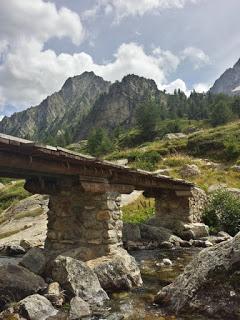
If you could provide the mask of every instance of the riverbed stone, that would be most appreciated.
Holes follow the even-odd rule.
[[[137,241],[141,240],[141,235],[140,228],[138,224],[128,223],[124,223],[123,226],[123,240],[124,242],[129,241]]]
[[[48,285],[47,293],[44,295],[54,306],[59,307],[61,307],[63,304],[65,300],[64,292],[61,288],[58,282],[53,282]]]
[[[39,248],[35,247],[37,248],[32,248],[25,254],[20,263],[22,266],[28,269],[34,273],[37,274],[41,275],[44,271],[46,266],[47,261],[44,253],[43,249]]]
[[[203,223],[193,223],[185,224],[183,223],[182,225],[181,223],[178,232],[178,234],[182,239],[187,240],[196,239],[194,240],[199,239],[203,237],[208,237],[209,235],[209,227]]]
[[[51,316],[55,316],[58,312],[52,305],[50,301],[43,296],[42,296],[38,294],[34,294],[27,297],[20,301],[16,307],[18,310],[19,314],[31,320],[46,320]]]
[[[139,287],[142,285],[142,281],[140,271],[134,257],[128,254],[126,250],[119,248],[113,255],[102,257],[92,260],[88,261],[87,264],[94,272],[97,276],[103,289],[107,291],[129,290],[134,287]]]
[[[2,309],[5,305],[7,303],[18,301],[24,298],[29,295],[36,293],[45,289],[47,285],[44,280],[40,276],[36,275],[27,269],[20,266],[8,264],[4,266],[0,266],[0,309]]]
[[[68,297],[72,297],[76,296],[80,297],[85,301],[92,304],[102,305],[104,301],[108,299],[106,292],[102,289],[97,276],[84,262],[68,257],[62,256],[58,256],[55,260],[53,265],[52,276],[54,280],[58,282],[65,291]]]
[[[225,319],[239,319],[240,291],[240,232],[234,238],[205,249],[200,252],[185,269],[183,273],[172,283],[160,290],[156,298],[156,302],[164,308],[166,313],[197,312],[201,312],[214,318]]]
[[[72,320],[83,319],[81,318],[89,316],[91,315],[91,311],[89,305],[89,304],[79,297],[75,297],[71,299],[70,304],[70,310],[69,319]]]

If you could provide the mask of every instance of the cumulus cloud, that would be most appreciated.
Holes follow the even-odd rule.
[[[98,0],[96,5],[90,9],[85,12],[85,17],[94,16],[99,12],[103,12],[106,14],[113,13],[117,22],[128,16],[142,16],[147,13],[152,12],[157,13],[163,10],[177,8],[179,9],[182,8],[188,4],[194,4],[203,0]]]
[[[193,88],[196,92],[202,93],[207,92],[210,88],[212,86],[206,83],[198,83],[194,85]]]
[[[201,68],[202,66],[210,64],[210,59],[208,55],[202,50],[198,48],[194,47],[187,47],[181,52],[181,56],[182,60],[186,60],[186,59],[192,62],[193,65],[195,70]]]
[[[53,51],[43,51],[45,42],[54,37],[60,38],[69,37],[75,45],[80,44],[84,37],[84,30],[79,17],[76,13],[64,7],[57,10],[55,4],[41,0],[26,0],[22,1],[16,0],[0,1],[0,105],[9,102],[17,105],[37,101],[42,94],[50,92],[46,88],[48,84],[45,80],[52,75],[57,77],[58,70],[53,71],[54,66],[50,64],[48,71],[48,62],[57,57]],[[53,83],[59,81],[52,79]]]
[[[162,88],[168,92],[169,93],[174,93],[174,91],[179,89],[184,92],[188,97],[190,93],[190,92],[187,88],[186,83],[181,79],[177,79],[172,82],[168,84],[162,86]]]
[[[0,41],[4,41],[11,44],[14,40],[14,46],[25,39],[35,39],[41,42],[43,42],[53,37],[61,38],[65,36],[70,37],[75,44],[79,44],[83,38],[83,28],[79,16],[74,12],[64,7],[57,10],[55,4],[41,0],[26,0],[22,1],[16,0],[0,1]]]
[[[167,71],[175,69],[177,65],[177,58],[169,52],[155,49],[153,53],[147,54],[140,45],[133,43],[124,43],[120,46],[115,54],[112,62],[102,64],[98,64],[94,62],[91,56],[83,52],[72,54],[63,54],[57,55],[53,50],[44,50],[38,41],[33,40],[18,46],[14,51],[8,53],[4,63],[0,68],[0,82],[2,86],[0,96],[4,97],[9,104],[21,106],[33,105],[38,103],[49,94],[59,89],[67,77],[76,75],[86,71],[93,71],[97,74],[110,81],[121,80],[124,75],[132,73],[149,78],[154,79],[161,90],[167,81],[166,76]]]

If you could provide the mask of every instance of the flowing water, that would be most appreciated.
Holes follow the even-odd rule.
[[[143,282],[144,283],[142,288],[127,292],[114,293],[111,297],[111,312],[117,312],[124,315],[124,319],[133,320],[187,320],[211,320],[200,315],[194,315],[190,314],[179,317],[170,316],[168,317],[163,316],[160,308],[153,303],[153,298],[160,289],[170,283],[183,271],[185,266],[192,260],[193,256],[199,252],[199,249],[178,249],[174,250],[145,250],[137,251],[130,253],[134,256],[138,263],[141,271]],[[163,258],[169,258],[173,264],[169,266],[162,266],[162,262]]]
[[[170,316],[168,317],[162,315],[161,310],[158,306],[154,305],[153,301],[154,297],[159,290],[170,283],[183,271],[185,266],[192,260],[193,256],[199,252],[199,249],[174,249],[170,250],[142,250],[131,252],[131,253],[135,258],[139,265],[141,271],[143,282],[143,286],[130,292],[123,292],[113,293],[109,304],[110,314],[122,314],[126,320],[209,320],[211,319],[198,315],[194,315],[190,314],[179,317]],[[0,266],[8,263],[17,264],[21,259],[21,257],[15,258],[11,258],[3,256],[0,256]],[[169,258],[173,264],[168,266],[162,265],[162,260],[165,258]],[[104,317],[97,317],[96,319],[107,319]],[[118,318],[112,317],[113,320]]]

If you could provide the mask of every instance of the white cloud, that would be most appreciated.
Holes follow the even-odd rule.
[[[151,12],[158,13],[163,10],[177,8],[179,9],[183,7],[188,4],[194,4],[203,0],[98,0],[96,5],[90,9],[85,12],[85,17],[92,17],[102,10],[106,14],[113,13],[117,22],[124,18],[128,16],[142,16],[147,13]]]
[[[193,86],[193,87],[196,92],[202,93],[206,92],[210,89],[211,85],[204,83],[198,83]]]
[[[79,44],[83,38],[83,28],[79,16],[74,12],[64,7],[57,10],[55,4],[41,0],[26,0],[22,1],[16,0],[4,0],[0,2],[0,41],[6,41],[12,45],[12,41],[14,41],[14,46],[17,46],[19,42],[28,39],[34,39],[40,42],[44,42],[53,37],[61,38],[65,36],[70,37],[75,44]]]
[[[0,107],[5,103],[12,103],[16,105],[24,105],[36,101],[54,87],[51,83],[48,91],[48,77],[51,76],[58,78],[58,71],[55,65],[50,65],[48,71],[48,62],[57,58],[55,53],[49,50],[43,51],[45,42],[54,37],[60,38],[69,37],[75,45],[80,44],[84,36],[84,32],[82,24],[79,17],[75,12],[63,7],[57,10],[55,4],[41,0],[26,0],[22,1],[16,0],[0,1]],[[52,83],[58,83],[58,80],[53,78]]]
[[[185,92],[186,95],[189,96],[190,92],[187,88],[186,84],[185,83],[182,79],[176,79],[176,80],[170,83],[163,86],[163,90],[164,89],[169,93],[174,93],[174,91],[179,89],[184,92]]]
[[[202,66],[210,64],[210,59],[208,55],[202,50],[198,48],[194,47],[187,47],[181,52],[181,56],[182,60],[186,60],[187,59],[192,62],[193,65],[195,70],[201,68]]]
[[[177,68],[179,61],[177,57],[168,51],[161,50],[160,48],[154,49],[152,53],[148,54],[144,51],[143,47],[135,43],[123,43],[118,49],[114,56],[113,61],[102,64],[98,64],[94,62],[91,56],[83,52],[73,54],[73,55],[64,53],[57,55],[53,50],[43,50],[43,46],[34,40],[23,43],[8,54],[4,62],[0,67],[0,81],[1,85],[0,96],[7,103],[12,105],[24,107],[37,104],[48,95],[60,89],[61,86],[68,77],[80,74],[85,71],[93,71],[105,79],[110,81],[121,80],[124,75],[133,73],[147,78],[154,79],[160,89],[166,89],[171,91],[173,86],[186,91],[186,86],[182,80],[178,80],[173,84],[167,86],[167,74]]]
[[[170,51],[168,50],[162,50],[162,49],[158,47],[153,50],[153,55],[157,57],[159,61],[159,63],[161,67],[165,72],[166,73],[168,73],[176,70],[180,63],[180,59]]]

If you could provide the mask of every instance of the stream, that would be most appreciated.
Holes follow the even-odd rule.
[[[179,274],[183,272],[184,268],[192,259],[195,254],[199,253],[200,249],[184,249],[160,250],[143,250],[131,252],[131,255],[134,256],[139,265],[141,271],[143,282],[143,287],[138,289],[133,290],[130,292],[121,292],[112,294],[110,306],[112,312],[116,312],[124,315],[124,319],[131,320],[207,320],[211,320],[208,318],[198,315],[187,314],[180,317],[171,316],[167,317],[163,316],[159,307],[154,305],[153,299],[157,292],[163,287],[171,283]],[[163,267],[161,263],[164,258],[168,258],[172,261],[173,265],[164,265]]]
[[[179,248],[181,249],[162,250],[142,250],[130,252],[131,255],[134,256],[140,268],[143,281],[143,286],[128,292],[119,292],[111,294],[109,303],[107,307],[108,311],[113,317],[107,318],[113,320],[120,318],[113,316],[118,314],[123,315],[125,320],[211,320],[200,315],[191,314],[183,315],[180,317],[171,316],[167,317],[162,315],[160,308],[153,303],[155,294],[163,287],[171,283],[179,274],[183,272],[184,268],[192,259],[195,254],[199,253],[200,249],[194,248]],[[9,264],[7,263],[18,264],[22,257],[14,258],[0,256],[0,265]],[[163,265],[161,261],[165,258],[172,260],[172,265]],[[107,319],[104,317],[95,317],[92,319]]]

